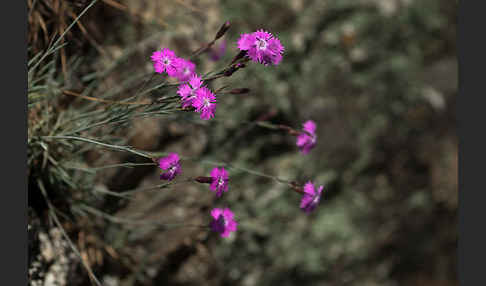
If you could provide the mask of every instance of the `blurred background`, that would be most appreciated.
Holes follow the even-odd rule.
[[[218,60],[206,53],[195,59],[198,74],[224,67],[238,52],[236,44],[240,34],[265,29],[278,37],[286,50],[279,66],[265,66],[253,63],[228,78],[218,79],[210,84],[213,90],[226,85],[236,88],[251,88],[250,94],[221,96],[214,120],[202,121],[196,116],[175,116],[138,118],[114,133],[136,148],[156,152],[177,152],[182,155],[233,164],[302,183],[310,180],[325,187],[322,201],[314,213],[306,216],[299,208],[300,196],[283,183],[242,172],[230,171],[230,190],[219,200],[203,185],[192,183],[178,184],[168,189],[137,193],[129,200],[103,195],[89,204],[112,216],[161,221],[168,224],[181,222],[186,226],[171,228],[131,225],[103,217],[76,213],[78,189],[49,187],[55,205],[72,215],[62,219],[63,226],[85,261],[104,285],[457,285],[457,143],[455,113],[458,79],[456,50],[457,0],[265,0],[257,1],[191,0],[99,0],[66,36],[67,47],[60,49],[56,72],[65,88],[79,92],[87,87],[84,76],[91,72],[109,71],[93,89],[98,94],[153,71],[149,56],[157,48],[168,47],[184,58],[212,39],[224,21],[231,21],[231,29],[213,46],[220,51]],[[57,227],[46,216],[46,205],[29,183],[29,278],[31,285],[90,285],[89,277]],[[53,36],[61,34],[91,1],[29,0],[29,58],[46,48]],[[161,183],[156,165],[133,168],[110,168],[84,178],[90,187],[115,192],[150,187]],[[299,127],[310,118],[317,123],[318,143],[308,156],[298,153],[294,138],[283,132],[246,124],[263,118],[272,123]],[[193,227],[209,223],[211,208],[229,206],[235,213],[239,228],[229,239],[223,239],[203,228]],[[94,149],[81,156],[82,163],[88,167],[146,160],[118,152]],[[184,176],[208,175],[213,166],[200,161],[183,161]],[[50,112],[65,108],[76,108],[86,102],[79,98],[61,96]],[[55,192],[73,194],[65,201]],[[120,92],[120,98],[128,97],[133,89]],[[31,111],[29,122],[37,115]]]

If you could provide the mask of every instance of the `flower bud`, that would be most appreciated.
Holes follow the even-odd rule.
[[[241,51],[235,56],[230,64],[231,65],[238,61],[240,59],[244,57],[245,55],[246,57],[247,52],[243,50],[244,51]]]
[[[234,65],[233,65],[228,69],[224,72],[224,76],[228,77],[230,76],[236,71],[241,68],[243,68],[247,66],[243,63],[238,63]]]
[[[213,180],[212,177],[208,177],[200,176],[198,178],[197,176],[194,180],[200,183],[202,183],[211,184]]]
[[[215,41],[222,37],[227,31],[229,29],[231,25],[229,21],[226,21],[220,28],[217,33],[214,39],[214,41]]]

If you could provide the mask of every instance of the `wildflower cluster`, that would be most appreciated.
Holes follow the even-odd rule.
[[[189,60],[177,57],[175,53],[167,48],[163,48],[159,51],[155,51],[151,57],[153,64],[156,73],[164,73],[179,80],[177,91],[183,109],[192,110],[199,113],[201,119],[208,120],[214,117],[217,103],[216,94],[205,84],[205,80],[195,72],[197,66]],[[277,65],[281,62],[284,49],[279,39],[270,33],[262,30],[251,33],[241,35],[237,43],[239,51],[228,67],[218,74],[221,76],[230,76],[239,69],[245,67],[245,62],[250,60],[265,65]],[[303,123],[303,127],[300,131],[284,125],[278,125],[275,129],[282,129],[297,137],[296,145],[303,154],[307,154],[315,147],[317,138],[315,121],[309,120]],[[211,212],[212,220],[210,224],[211,229],[224,237],[228,237],[230,233],[236,231],[238,224],[234,219],[234,213],[228,208],[213,208]],[[193,179],[198,183],[209,184],[209,189],[219,198],[229,190],[229,172],[223,167],[216,167],[211,170],[210,176],[200,176]],[[319,186],[316,191],[313,182],[309,181],[302,187],[295,183],[289,184],[293,189],[302,195],[300,207],[305,213],[311,213],[320,202],[323,186]],[[171,181],[182,172],[179,155],[171,152],[168,156],[158,160],[161,171],[160,179]],[[209,51],[215,40],[219,39],[229,27],[228,21],[222,27],[213,41],[202,47],[196,54]],[[219,59],[224,52],[226,45],[225,41],[219,50],[219,54],[214,54],[213,48],[213,60]],[[228,94],[237,94],[249,92],[247,87],[233,90]]]
[[[166,48],[164,48],[160,51],[155,51],[151,57],[153,64],[156,73],[162,73],[166,72],[169,76],[177,78],[180,83],[177,93],[181,99],[181,104],[183,108],[193,108],[196,112],[200,113],[200,118],[206,120],[211,119],[214,115],[216,107],[216,96],[208,87],[203,85],[203,81],[201,79],[195,72],[195,64],[189,60],[177,57],[173,51]]]

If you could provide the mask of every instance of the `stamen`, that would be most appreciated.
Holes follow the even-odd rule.
[[[265,50],[267,45],[267,42],[263,39],[257,38],[256,45],[259,50]]]

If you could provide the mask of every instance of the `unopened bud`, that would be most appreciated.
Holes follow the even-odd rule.
[[[217,33],[214,39],[214,41],[215,41],[222,37],[227,31],[229,29],[231,25],[229,21],[226,21],[220,28]]]
[[[235,88],[237,89],[233,89],[228,92],[231,94],[245,94],[250,92],[250,89],[248,88]]]
[[[238,63],[234,65],[233,65],[228,69],[224,72],[224,76],[228,77],[230,76],[236,71],[241,68],[243,68],[247,66],[243,63]]]
[[[246,57],[247,51],[245,50],[240,51],[236,56],[235,56],[230,64],[231,65],[238,61],[240,59],[244,57],[245,55]]]
[[[198,178],[197,176],[194,180],[200,183],[202,183],[211,184],[212,182],[212,177],[208,177],[200,176]]]

